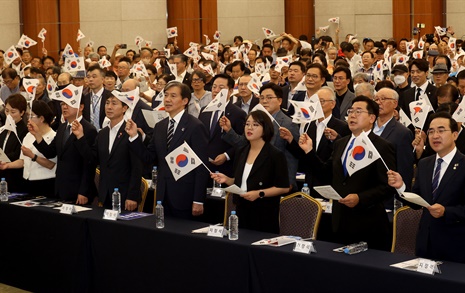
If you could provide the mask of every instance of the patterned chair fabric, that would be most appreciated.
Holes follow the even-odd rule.
[[[393,225],[393,235],[392,252],[407,254],[414,256],[415,254],[417,231],[418,233],[419,224],[422,213],[422,209],[416,210],[412,209],[408,206],[404,206],[397,211],[394,216]]]
[[[280,235],[286,235],[299,236],[303,238],[309,238],[316,239],[319,224],[322,212],[322,207],[320,203],[310,196],[300,192],[298,192],[282,198],[280,202],[280,210],[279,214],[280,228]]]

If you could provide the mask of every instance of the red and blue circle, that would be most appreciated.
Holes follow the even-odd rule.
[[[73,92],[71,90],[67,89],[63,89],[62,94],[65,98],[71,99],[73,96]]]
[[[12,52],[8,52],[7,57],[9,58],[13,58],[14,57],[14,53]]]
[[[364,147],[360,146],[356,146],[353,151],[352,154],[353,158],[358,161],[362,160],[365,156],[366,153]]]
[[[181,154],[176,157],[176,164],[180,167],[185,167],[188,163],[188,159],[186,155],[182,154]]]
[[[309,119],[311,117],[308,111],[306,110],[308,109],[302,108],[301,107],[301,111],[304,117],[304,118]]]
[[[32,94],[35,88],[35,86],[32,86],[32,85],[28,87],[27,90],[28,93]]]
[[[77,63],[76,61],[72,61],[70,64],[71,68],[76,68],[78,64]]]

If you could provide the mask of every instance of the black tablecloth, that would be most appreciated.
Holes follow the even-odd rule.
[[[250,245],[251,243],[275,235],[241,229],[239,241],[230,241],[226,238],[215,238],[200,234],[191,234],[191,230],[203,227],[208,224],[176,219],[166,219],[165,229],[155,229],[155,218],[151,216],[130,221],[115,221],[102,220],[103,210],[98,209],[73,215],[61,215],[58,211],[40,207],[24,208],[0,203],[0,218],[2,229],[0,268],[0,282],[35,292],[463,292],[465,288],[465,265],[448,262],[441,265],[442,274],[433,276],[389,267],[390,264],[412,259],[408,256],[373,250],[351,256],[333,252],[337,244],[320,241],[314,242],[318,254],[307,255],[293,252],[293,244],[279,248]]]

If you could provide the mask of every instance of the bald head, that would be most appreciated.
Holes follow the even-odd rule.
[[[129,79],[122,84],[121,92],[128,92],[136,89],[139,85],[139,83],[134,79]]]

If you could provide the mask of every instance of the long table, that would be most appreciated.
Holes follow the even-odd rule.
[[[0,203],[0,219],[2,234],[0,245],[0,282],[35,292],[304,292],[463,292],[465,288],[465,264],[447,262],[441,265],[442,274],[433,276],[392,268],[390,264],[408,260],[410,256],[373,250],[351,256],[333,252],[339,245],[322,241],[314,241],[317,253],[308,255],[292,252],[292,245],[280,247],[251,246],[252,242],[275,235],[241,229],[239,241],[230,241],[226,238],[214,238],[199,234],[191,234],[191,230],[206,226],[205,223],[168,218],[163,229],[156,229],[154,216],[127,221],[114,221],[102,220],[103,210],[96,208],[90,211],[72,215],[64,215],[55,210],[42,207],[26,208]]]

